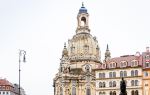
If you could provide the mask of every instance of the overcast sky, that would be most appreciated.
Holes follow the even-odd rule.
[[[110,52],[111,50],[112,57],[115,57],[128,54],[133,54],[137,51],[143,52],[147,46],[150,46],[150,0],[0,0],[0,77],[5,78],[13,83],[18,83],[18,65],[19,49],[24,49],[27,53],[27,63],[21,63],[21,85],[25,90],[28,95],[53,95],[53,89],[52,85],[54,76],[58,71],[61,55],[64,43],[71,39],[75,32],[77,25],[77,19],[76,19],[78,11],[81,6],[82,1],[84,1],[84,6],[88,9],[89,17],[89,22],[92,35],[97,37],[100,46],[102,59],[104,59],[104,53],[106,49],[106,45],[109,44]]]

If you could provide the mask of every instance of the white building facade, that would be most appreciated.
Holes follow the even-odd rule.
[[[127,56],[123,56],[115,58],[105,58],[108,59],[103,62],[105,63],[100,64],[98,68],[95,70],[96,76],[96,95],[119,95],[120,93],[120,83],[122,76],[126,82],[126,85],[127,95],[144,95],[142,94],[143,89],[142,82],[142,72],[143,74],[142,65],[142,57],[141,55],[137,56],[131,55],[125,55]]]

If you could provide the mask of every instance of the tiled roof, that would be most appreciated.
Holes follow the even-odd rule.
[[[105,62],[99,65],[97,69],[104,69],[102,67],[104,66],[101,66],[105,64],[107,69],[108,68],[110,67],[108,65],[112,63],[116,63],[116,67],[114,68],[120,68],[120,65],[122,61],[127,62],[127,66],[125,67],[130,67],[131,65],[132,60],[137,60],[138,62],[138,66],[142,66],[142,56],[140,55],[141,56],[129,55],[125,55],[123,56],[112,58]]]
[[[12,85],[8,80],[4,79],[0,79],[0,85],[8,85],[12,86]]]
[[[134,56],[134,55],[125,55],[126,56],[116,57],[116,58],[112,58],[112,59],[108,60],[108,62],[106,62],[108,65],[110,62],[116,62],[117,64],[120,64],[121,61],[127,61],[128,62],[128,66],[132,65],[130,63],[133,60],[143,61],[141,60],[141,56]],[[139,63],[141,63],[139,62]],[[141,65],[141,64],[140,65]]]

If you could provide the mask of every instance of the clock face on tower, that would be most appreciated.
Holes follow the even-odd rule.
[[[91,65],[89,64],[85,64],[82,68],[84,72],[91,72]]]

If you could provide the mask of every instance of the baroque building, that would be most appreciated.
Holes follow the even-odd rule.
[[[99,64],[99,66],[95,69],[96,81],[96,95],[119,95],[120,93],[120,81],[122,77],[124,77],[126,81],[126,85],[127,95],[150,95],[150,54],[149,47],[146,48],[146,51],[141,54],[139,53],[141,52],[136,52],[136,54],[134,55],[126,55],[118,57],[112,58],[111,59],[110,54],[111,54],[108,47],[108,45],[105,54],[105,59],[103,63]]]
[[[55,77],[53,81],[54,93],[54,95],[119,95],[120,93],[120,82],[122,77],[124,77],[126,84],[127,95],[150,95],[150,54],[149,47],[146,48],[146,51],[140,54],[140,52],[136,52],[135,55],[125,55],[118,57],[111,58],[111,53],[109,49],[108,44],[105,53],[105,57],[103,62],[101,62],[101,54],[100,47],[98,43],[97,39],[90,34],[89,21],[89,15],[86,8],[85,8],[83,4],[82,3],[82,7],[79,9],[79,13],[77,15],[77,26],[76,30],[75,35],[73,35],[72,39],[69,39],[67,45],[65,42],[64,47],[62,53],[62,58],[61,56],[59,70]]]
[[[112,58],[110,58],[110,54],[107,45],[107,49],[105,55],[105,59],[108,59],[104,61],[101,65],[100,63],[98,67],[95,71],[96,77],[96,95],[119,95],[120,93],[120,81],[123,76],[126,82],[126,87],[127,95],[143,95],[142,84],[142,55],[138,54],[140,53],[138,52],[134,55],[126,55],[118,57]]]
[[[79,12],[77,16],[77,23],[76,34],[71,38],[73,39],[68,40],[68,47],[65,43],[62,53],[62,57],[60,63],[59,71],[56,75],[54,79],[54,95],[95,95],[95,74],[94,70],[99,63],[100,65],[100,58],[101,58],[100,54],[100,50],[97,39],[90,34],[89,23],[89,15],[86,8],[85,8],[83,4],[82,3],[82,7],[79,10]]]

